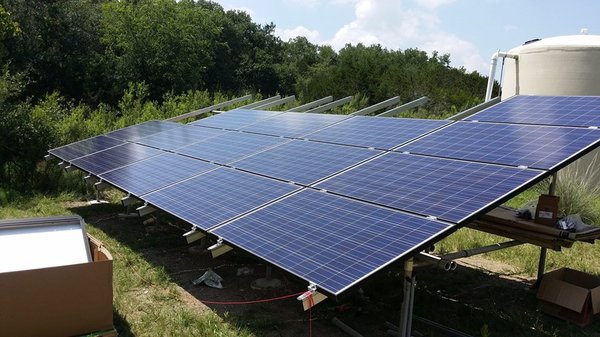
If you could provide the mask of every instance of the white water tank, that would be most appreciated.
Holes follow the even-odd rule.
[[[502,99],[518,94],[525,95],[531,94],[542,95],[600,95],[600,35],[569,35],[535,40],[510,50],[508,53],[517,55],[517,59],[505,58],[504,77],[502,88]]]
[[[534,40],[512,49],[507,53],[517,55],[516,59],[506,57],[503,71],[502,100],[517,94],[526,95],[565,95],[574,96],[578,95],[595,96],[600,96],[600,35],[587,35],[587,31],[582,30],[582,35],[561,36]],[[590,172],[586,170],[590,164],[594,164],[596,174],[592,175],[600,180],[600,149],[596,149],[576,162],[577,171],[589,176]],[[599,157],[594,163],[594,157]]]

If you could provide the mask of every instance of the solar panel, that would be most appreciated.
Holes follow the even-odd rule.
[[[297,189],[295,186],[233,169],[221,167],[216,169],[176,184],[145,195],[141,198],[153,205],[192,224],[203,230],[207,230],[225,221],[229,220]]]
[[[496,165],[428,157],[391,152],[316,185],[319,188],[370,202],[458,223],[465,221],[474,215],[499,201],[504,197],[516,191],[532,180],[542,176],[544,171],[516,168]]]
[[[346,146],[298,140],[294,140],[263,152],[256,154],[234,163],[233,166],[268,176],[298,183],[308,185],[368,158],[380,153],[379,151]]]
[[[600,96],[515,96],[506,100],[467,118],[467,120],[471,120],[512,123],[527,124],[594,127],[600,127]]]
[[[342,144],[376,148],[388,150],[442,126],[449,124],[449,121],[439,120],[434,120],[384,117],[377,118],[362,116],[356,116],[306,136],[307,139]]]
[[[234,130],[238,130],[243,127],[254,123],[260,120],[272,117],[282,113],[282,112],[242,109],[236,109],[205,118],[199,120],[190,124],[194,125]]]
[[[269,262],[302,278],[315,283],[318,287],[336,295],[399,258],[412,252],[450,227],[446,224],[329,194],[307,189],[211,231],[225,240]]]
[[[120,129],[106,134],[108,136],[119,139],[124,140],[134,140],[174,128],[180,127],[183,125],[175,122],[159,121],[154,120],[131,126]]]
[[[139,196],[196,175],[219,167],[219,166],[198,160],[171,153],[165,153],[124,166],[100,175],[103,180],[117,187],[134,195]]]
[[[130,143],[126,143],[121,145],[88,155],[74,160],[71,164],[94,175],[99,175],[108,171],[157,155],[164,153],[163,151],[141,145]]]
[[[257,152],[285,142],[289,140],[283,138],[231,131],[223,135],[207,139],[207,140],[177,149],[176,152],[196,158],[223,164],[227,164]]]
[[[400,151],[452,158],[545,169],[552,169],[574,155],[589,148],[600,141],[600,130],[595,129],[564,127],[485,123],[471,122],[458,122],[416,141],[396,149]]]
[[[213,137],[227,133],[226,131],[215,129],[201,127],[187,126],[184,125],[180,127],[171,129],[161,132],[136,140],[137,143],[167,150],[171,150]]]
[[[51,154],[65,161],[70,161],[79,157],[110,148],[124,143],[125,142],[101,135],[63,146],[47,151]]]
[[[262,120],[241,129],[244,131],[277,136],[294,137],[299,137],[313,131],[315,131],[350,117],[346,115],[303,113],[287,112],[270,118]]]

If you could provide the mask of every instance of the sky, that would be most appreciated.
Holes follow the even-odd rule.
[[[441,54],[450,54],[451,66],[464,67],[469,71],[477,71],[487,76],[491,56],[498,50],[507,51],[531,39],[565,35],[579,34],[582,28],[587,28],[589,34],[600,34],[600,1],[592,0],[406,0],[281,0],[277,1],[255,0],[217,0],[227,10],[233,9],[246,11],[256,23],[264,24],[273,22],[276,26],[275,33],[285,41],[300,35],[319,45],[326,44],[338,50],[348,43],[378,44],[392,50],[415,48],[429,52],[437,51]]]

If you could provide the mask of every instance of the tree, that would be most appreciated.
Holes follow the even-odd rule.
[[[90,0],[77,0],[57,1],[35,0],[22,1],[18,0],[2,0],[2,5],[6,11],[10,12],[12,18],[18,25],[20,33],[7,36],[4,42],[12,70],[18,72],[26,72],[31,79],[23,94],[41,96],[47,93],[57,90],[70,97],[80,98],[87,92],[95,90],[95,79],[90,74],[93,68],[95,55],[102,52],[98,34],[99,12],[97,2]]]
[[[106,69],[110,71],[109,77],[115,84],[113,91],[120,93],[132,82],[138,83],[145,82],[150,86],[150,98],[158,99],[164,94],[171,91],[176,93],[203,88],[206,71],[214,65],[214,52],[217,39],[221,30],[210,10],[204,7],[202,3],[196,3],[190,0],[183,1],[165,0],[143,0],[135,2],[111,2],[103,4],[101,26],[102,41],[106,48]]]

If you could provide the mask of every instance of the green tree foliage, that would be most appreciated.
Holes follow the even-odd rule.
[[[158,98],[168,91],[180,92],[203,88],[205,75],[214,63],[214,51],[217,39],[221,30],[210,11],[203,6],[192,1],[157,0],[130,2],[125,1],[104,3],[102,7],[101,32],[101,39],[105,46],[107,68],[114,70],[109,74],[110,80],[121,85],[115,88],[117,93],[125,89],[122,85],[132,82],[144,82],[148,84],[151,97]]]
[[[13,70],[27,73],[30,79],[25,94],[43,96],[54,91],[59,91],[64,95],[78,99],[92,94],[96,79],[94,73],[97,63],[97,55],[103,51],[98,36],[98,27],[100,15],[96,2],[91,0],[74,0],[58,1],[36,0],[1,0],[0,4],[11,14],[11,18],[19,25],[20,33],[6,38],[5,43]]]

